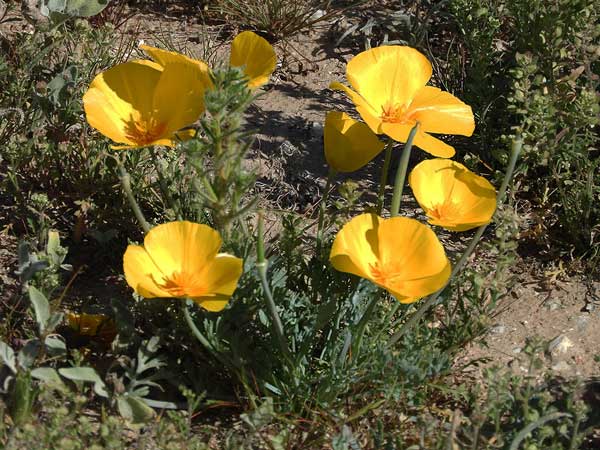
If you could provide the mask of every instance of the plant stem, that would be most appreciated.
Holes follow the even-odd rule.
[[[388,347],[394,345],[400,338],[414,327],[429,308],[434,305],[440,295],[446,288],[449,284],[451,279],[459,273],[465,264],[481,238],[488,225],[484,224],[478,228],[475,234],[467,247],[454,267],[448,280],[444,286],[436,292],[432,294],[423,302],[419,308],[410,318],[390,339],[388,343]],[[511,156],[504,178],[497,196],[497,205],[502,204],[506,195],[507,188],[512,177],[523,142],[518,136],[513,142]]]
[[[319,211],[318,224],[316,240],[316,251],[317,257],[320,255],[324,230],[323,231],[325,214],[327,207],[327,202],[331,188],[331,185],[336,174],[336,172],[334,169],[330,169],[327,178],[326,184],[320,206]]]
[[[385,189],[387,182],[391,160],[394,141],[390,138],[386,146],[385,151],[385,155],[384,164],[382,170],[379,189],[378,194],[378,198],[376,210],[378,215],[381,215],[384,205]]]
[[[373,296],[371,300],[357,325],[357,329],[355,334],[355,338],[353,348],[353,354],[358,356],[359,354],[366,325],[370,319],[375,308],[375,306],[379,301],[381,297],[380,291],[377,291]]]
[[[419,122],[417,122],[411,130],[407,141],[404,147],[399,165],[397,169],[390,213],[391,217],[396,217],[399,213],[408,165],[410,157],[414,138],[418,130]]]
[[[394,305],[391,309],[386,316],[384,320],[384,324],[385,324],[389,323],[400,308],[402,305],[401,303],[396,301]],[[382,334],[387,330],[383,326],[375,336],[374,341],[378,341]]]
[[[189,311],[190,306],[195,304],[192,300],[186,299],[182,309],[183,309],[184,317],[188,326],[190,330],[196,338],[205,348],[208,351],[222,364],[227,367],[231,367],[231,364],[224,358],[218,352],[214,347],[202,333],[197,327],[192,318]]]
[[[186,300],[183,309],[184,316],[187,324],[189,328],[198,340],[207,350],[214,351],[214,348],[207,339],[200,331],[197,327],[192,318],[189,311],[189,307],[193,304],[193,300]]]
[[[267,276],[268,261],[265,257],[264,242],[264,229],[262,212],[259,212],[258,220],[257,241],[257,262],[256,266],[264,292],[267,308],[271,317],[272,325],[282,350],[286,357],[290,356],[282,322],[278,313],[268,281]]]
[[[171,194],[167,185],[160,166],[160,156],[158,151],[154,147],[152,150],[154,167],[157,173],[159,184],[160,189],[168,205],[173,211],[176,215],[178,221],[183,220],[180,211],[179,205],[177,205]]]
[[[133,194],[131,187],[131,180],[129,174],[124,167],[123,163],[118,159],[119,177],[123,190],[133,212],[140,225],[145,233],[148,233],[151,228],[149,224],[146,220]]]

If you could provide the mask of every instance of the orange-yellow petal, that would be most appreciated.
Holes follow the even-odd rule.
[[[203,277],[210,292],[227,296],[231,296],[237,287],[238,281],[243,271],[243,260],[232,255],[224,253],[219,253],[215,258],[210,265],[206,267]]]
[[[338,82],[332,82],[329,86],[330,89],[339,90],[343,91],[349,96],[351,101],[355,104],[357,110],[363,119],[374,133],[381,134],[380,125],[381,127],[381,120],[377,111],[360,95],[346,86]]]
[[[205,74],[203,74],[197,65],[179,63],[170,63],[165,66],[153,95],[154,116],[157,123],[165,124],[163,136],[169,137],[179,130],[194,123],[200,116],[204,110],[204,96],[206,88]]]
[[[455,151],[454,147],[435,137],[427,133],[421,131],[416,134],[413,142],[415,146],[434,156],[441,158],[450,158],[455,155]]]
[[[368,163],[383,150],[384,145],[365,123],[359,122],[342,112],[328,112],[326,116],[324,131],[324,145],[325,155],[328,165],[337,172],[351,172],[359,169]]]
[[[127,282],[134,290],[138,294],[145,298],[166,297],[171,297],[172,295],[157,284],[162,282],[164,278],[164,274],[157,266],[144,247],[135,245],[129,245],[124,255],[123,260],[124,273]]]
[[[165,67],[169,64],[182,64],[194,66],[200,69],[201,72],[208,74],[209,70],[207,64],[203,61],[191,58],[179,53],[145,45],[140,45],[140,48],[151,57],[154,62],[163,67]]]
[[[332,265],[336,270],[353,274],[365,278],[370,278],[370,269],[372,265],[377,263],[379,250],[378,231],[379,226],[382,219],[374,214],[362,214],[355,217],[345,224],[336,236],[330,252],[330,261]]]
[[[426,86],[417,92],[416,96],[410,106],[409,110],[412,117],[419,122],[422,130],[429,133],[448,134],[454,134],[467,136],[471,136],[475,128],[474,116],[471,107],[467,105],[451,94],[434,87]]]
[[[419,129],[416,134],[413,141],[413,145],[435,156],[443,158],[451,158],[456,153],[453,147],[438,139],[426,133]],[[382,123],[381,128],[382,132],[398,142],[406,143],[411,130],[414,124],[409,125],[396,123]]]
[[[248,85],[251,88],[257,88],[267,83],[276,66],[276,55],[274,49],[265,39],[250,31],[244,31],[236,36],[231,45],[230,65],[234,67],[243,67],[245,75],[249,78]]]
[[[375,281],[391,292],[400,302],[409,303],[432,293],[444,286],[448,280],[451,272],[450,264],[443,247],[436,235],[429,227],[413,219],[400,217],[383,220],[379,228],[379,273],[381,278]]]
[[[230,296],[214,296],[212,297],[203,297],[193,298],[194,301],[200,306],[208,311],[213,312],[220,312],[226,307],[229,300]]]
[[[349,82],[356,92],[362,96],[375,111],[376,116],[381,115],[385,109],[406,106],[410,104],[419,90],[426,85],[432,74],[432,69],[431,65],[425,56],[415,49],[407,46],[381,46],[362,52],[351,59],[347,66],[346,74]]]
[[[193,138],[196,134],[196,130],[192,129],[184,129],[174,133],[171,137],[158,139],[148,144],[136,145],[111,145],[111,148],[117,150],[129,149],[142,148],[154,145],[158,146],[175,147],[179,143]]]
[[[443,247],[431,229],[427,226],[413,219],[398,217],[383,219],[375,215],[363,214],[353,219],[342,228],[336,237],[331,251],[330,260],[335,269],[340,271],[354,274],[370,280],[393,294],[400,302],[409,303],[417,300],[436,291],[445,285],[451,273],[450,264]]]
[[[459,163],[445,159],[430,159],[422,162],[415,167],[409,176],[409,183],[418,202],[428,216],[430,223],[441,226],[452,231],[463,231],[477,227],[490,222],[496,208],[496,194],[493,186],[484,178],[475,174]]]
[[[210,311],[219,311],[224,308],[237,287],[238,282],[243,270],[243,260],[231,255],[222,253],[217,255],[210,265],[206,266],[201,275],[205,287],[210,294],[202,296],[191,298],[204,308]]]
[[[200,273],[215,257],[222,243],[221,237],[217,231],[206,225],[185,221],[178,221],[159,225],[149,231],[144,240],[144,247],[156,265],[166,277],[171,277],[174,273],[192,275]]]
[[[96,76],[83,97],[83,103],[87,121],[93,127],[112,140],[116,142],[128,145],[136,145],[136,141],[131,135],[131,122],[148,119],[152,114],[153,108],[151,95],[159,81],[162,71],[160,67],[148,62],[132,61],[115,66]]]

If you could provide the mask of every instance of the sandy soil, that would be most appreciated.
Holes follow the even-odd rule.
[[[478,371],[491,364],[509,367],[516,372],[523,374],[528,370],[524,362],[523,351],[529,339],[540,339],[545,345],[544,369],[553,371],[555,375],[567,378],[577,377],[588,378],[600,375],[600,287],[600,283],[587,280],[579,276],[569,276],[559,271],[544,271],[535,262],[531,265],[537,268],[521,275],[507,298],[501,302],[488,332],[480,342],[472,343],[464,352],[458,364],[477,359],[488,360],[483,364],[476,366]],[[522,261],[519,267],[525,266]]]

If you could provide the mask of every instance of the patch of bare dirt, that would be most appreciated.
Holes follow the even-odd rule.
[[[462,362],[480,359],[488,362],[478,366],[478,371],[490,365],[508,366],[517,373],[525,374],[527,370],[522,353],[529,339],[541,339],[545,344],[544,371],[553,371],[555,375],[565,378],[577,377],[588,378],[600,375],[600,283],[587,280],[579,276],[569,276],[558,270],[525,274],[514,287],[510,295],[499,307],[492,325],[482,341],[471,344],[464,352],[461,358]]]

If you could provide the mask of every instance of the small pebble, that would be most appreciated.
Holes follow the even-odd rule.
[[[587,314],[583,314],[578,316],[575,320],[576,322],[576,327],[579,332],[585,331],[589,323],[589,315]]]
[[[319,139],[323,137],[323,125],[319,122],[313,122],[311,128],[311,133],[314,138],[319,138]]]
[[[547,308],[548,310],[553,311],[554,311],[560,308],[561,306],[559,302],[553,301],[549,303],[548,302]]]
[[[548,345],[548,351],[553,358],[559,355],[567,352],[570,348],[574,346],[573,342],[565,335],[560,335],[551,341]]]
[[[502,325],[503,324],[499,324],[494,326],[489,331],[493,334],[501,334],[505,333],[507,329],[506,326]]]
[[[570,369],[570,365],[564,361],[560,361],[553,365],[552,366],[552,370],[562,372],[569,371]]]

